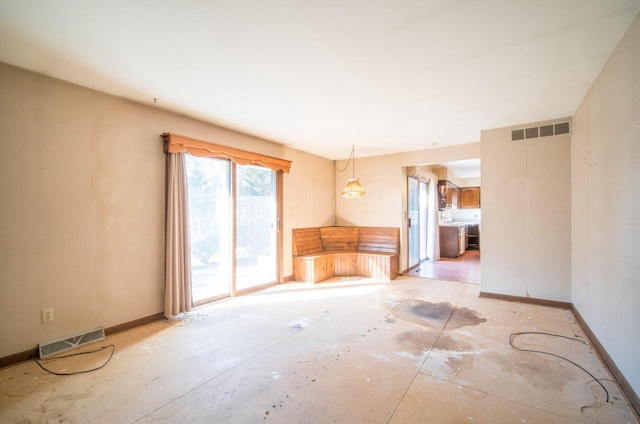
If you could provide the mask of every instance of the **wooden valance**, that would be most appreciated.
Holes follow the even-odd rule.
[[[189,153],[194,156],[202,157],[223,158],[228,159],[240,165],[255,165],[267,167],[277,172],[282,171],[286,173],[290,172],[291,161],[251,152],[197,140],[174,134],[166,133],[162,135],[164,142],[164,147],[165,153],[177,153],[184,152]]]

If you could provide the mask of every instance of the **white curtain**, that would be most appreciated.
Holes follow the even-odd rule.
[[[168,318],[191,310],[192,305],[190,256],[187,189],[185,162],[185,153],[167,154],[167,189],[166,212],[166,232],[165,249],[166,253],[165,276],[165,292],[164,315]]]
[[[427,255],[431,261],[436,261],[440,260],[440,245],[438,209],[438,195],[436,182],[432,179],[429,180],[428,201],[428,213],[427,246]]]

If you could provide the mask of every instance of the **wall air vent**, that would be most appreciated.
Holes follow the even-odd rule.
[[[97,328],[69,337],[39,344],[39,357],[42,359],[55,354],[91,343],[96,341],[105,340],[104,328]]]
[[[558,122],[560,123],[549,124],[541,126],[531,127],[520,129],[511,130],[511,141],[519,141],[552,136],[570,134],[570,122]]]

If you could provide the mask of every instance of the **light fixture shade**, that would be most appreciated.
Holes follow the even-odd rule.
[[[349,178],[347,184],[342,193],[342,198],[361,198],[365,196],[365,192],[359,181],[359,178]]]

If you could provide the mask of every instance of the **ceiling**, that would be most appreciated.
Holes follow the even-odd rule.
[[[476,178],[481,176],[481,161],[480,158],[472,159],[445,162],[438,165],[445,167],[456,175],[460,178]]]
[[[640,0],[553,0],[417,1],[335,0],[329,1],[253,0],[204,1],[190,0],[49,0],[0,0],[0,61],[167,110],[174,111],[332,159],[348,158],[353,144],[359,157],[431,148],[479,141],[480,130],[571,116],[640,8]]]

